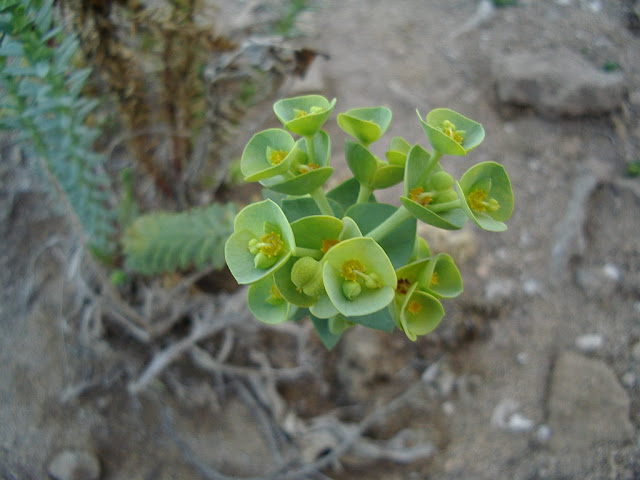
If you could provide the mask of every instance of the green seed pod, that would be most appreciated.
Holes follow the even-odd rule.
[[[432,189],[438,191],[443,191],[448,190],[452,188],[454,184],[454,180],[452,176],[448,173],[444,171],[441,171],[434,173],[429,182]]]
[[[256,269],[260,269],[264,270],[269,268],[275,264],[279,259],[275,256],[270,257],[259,251],[254,258],[254,264]]]
[[[316,297],[320,295],[325,291],[323,281],[322,275],[322,271],[319,267],[316,274],[310,281],[305,284],[302,288],[303,293],[311,297]]]
[[[295,286],[299,288],[303,288],[307,284],[313,280],[321,269],[318,261],[309,256],[303,257],[296,261],[293,266],[291,272],[291,279]]]
[[[440,203],[450,202],[455,200],[458,199],[458,194],[452,189],[444,191],[438,193],[437,200]]]
[[[352,300],[361,294],[362,288],[358,282],[354,281],[345,281],[342,286],[342,290],[344,295],[347,299]]]

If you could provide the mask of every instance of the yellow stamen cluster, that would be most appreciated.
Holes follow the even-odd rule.
[[[294,119],[297,119],[308,115],[309,113],[303,110],[299,109],[295,109],[295,114]]]
[[[287,156],[289,152],[282,150],[273,150],[270,155],[269,162],[273,165],[277,165],[281,163]]]
[[[308,172],[316,169],[319,168],[319,165],[315,163],[311,163],[307,164],[303,164],[298,167],[301,173],[306,173]]]
[[[274,232],[270,232],[265,235],[261,238],[260,251],[262,253],[268,257],[271,258],[277,255],[282,249],[284,244],[279,234]]]
[[[442,125],[442,129],[443,133],[461,145],[464,139],[463,137],[466,132],[462,130],[456,130],[455,126],[451,121],[445,120]]]
[[[341,275],[345,280],[352,281],[356,281],[358,278],[358,274],[364,274],[366,270],[364,266],[357,260],[350,260],[343,263],[341,271]]]
[[[439,282],[437,272],[433,272],[431,276],[430,283],[430,285],[437,286]]]
[[[339,243],[339,240],[335,239],[326,239],[324,240],[323,240],[321,249],[323,253],[326,253],[330,248]]]
[[[494,212],[500,209],[500,205],[496,199],[490,198],[487,202],[488,193],[483,190],[479,189],[475,189],[467,196],[467,200],[469,205],[472,210],[479,212]]]
[[[428,205],[433,199],[431,195],[425,193],[423,187],[414,187],[410,192],[411,200],[424,206]]]
[[[422,305],[418,302],[414,300],[410,301],[406,308],[409,312],[415,315],[419,313],[422,309]]]

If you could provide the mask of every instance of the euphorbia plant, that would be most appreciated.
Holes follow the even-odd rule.
[[[334,171],[330,166],[331,142],[323,128],[337,103],[316,94],[279,100],[273,110],[285,129],[272,128],[258,133],[248,142],[241,159],[241,169],[247,181],[257,181],[270,192],[266,200],[248,205],[236,217],[234,231],[225,246],[226,261],[239,284],[249,284],[248,305],[257,318],[266,323],[296,321],[309,315],[326,348],[332,348],[346,330],[357,324],[386,331],[398,328],[413,341],[437,327],[444,315],[441,299],[454,298],[463,291],[462,279],[453,258],[444,252],[432,253],[426,240],[416,235],[418,221],[449,230],[461,229],[469,219],[484,230],[502,231],[513,210],[513,195],[508,175],[503,166],[495,162],[485,162],[472,166],[457,180],[442,167],[442,156],[465,156],[483,141],[485,133],[480,124],[450,109],[438,108],[419,118],[429,145],[412,145],[401,137],[393,137],[383,161],[368,148],[385,134],[391,123],[391,111],[384,107],[357,108],[337,115],[338,126],[352,138],[345,140],[345,158],[353,177],[327,192],[324,186]],[[377,203],[374,192],[403,182],[403,193],[397,206]]]

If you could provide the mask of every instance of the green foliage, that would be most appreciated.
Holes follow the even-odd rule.
[[[627,163],[626,176],[631,178],[635,178],[640,177],[640,160],[636,160]]]
[[[93,144],[100,133],[98,129],[89,126],[88,117],[98,103],[83,97],[81,92],[90,73],[90,69],[79,69],[72,63],[78,47],[78,39],[53,24],[53,0],[1,0],[0,5],[0,83],[3,93],[0,102],[0,128],[16,130],[20,138],[45,160],[45,165],[66,195],[86,234],[89,246],[99,258],[110,258],[118,244],[114,241],[116,217],[111,205],[112,192],[109,178],[104,171],[104,156],[93,152]]]
[[[237,210],[234,204],[219,205],[213,204],[207,207],[179,213],[168,213],[160,212],[144,215],[136,219],[126,230],[122,240],[125,257],[125,267],[144,274],[154,274],[186,269],[191,267],[200,268],[205,266],[222,267],[224,263],[223,245],[233,229],[233,221]]]
[[[494,6],[499,8],[504,7],[511,6],[515,6],[518,4],[517,0],[493,0],[493,2]]]
[[[332,348],[346,330],[357,324],[385,331],[398,327],[413,341],[437,327],[444,315],[441,299],[456,298],[463,290],[462,278],[453,258],[445,253],[432,254],[427,242],[417,234],[417,220],[442,229],[460,229],[469,219],[486,231],[503,231],[513,211],[514,202],[510,180],[504,168],[496,162],[483,162],[470,167],[457,181],[441,165],[443,155],[465,156],[483,141],[486,132],[480,124],[450,109],[438,108],[419,118],[432,152],[418,144],[412,145],[400,137],[393,138],[385,155],[387,161],[378,158],[368,147],[387,131],[391,121],[391,111],[385,107],[359,108],[337,115],[338,126],[354,139],[345,141],[345,159],[354,176],[326,193],[322,188],[332,171],[330,167],[331,141],[323,128],[336,103],[316,95],[279,100],[274,106],[274,111],[286,130],[270,129],[256,134],[249,142],[240,162],[246,181],[258,181],[265,187],[267,200],[249,205],[238,214],[232,235],[225,245],[226,261],[238,283],[250,285],[247,303],[257,318],[266,323],[279,323],[309,314],[325,347]],[[400,207],[377,203],[374,192],[402,182],[404,187]],[[302,136],[297,141],[290,133]]]

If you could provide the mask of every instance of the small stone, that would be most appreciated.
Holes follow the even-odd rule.
[[[521,352],[517,354],[516,359],[516,360],[518,364],[523,366],[528,364],[529,362],[529,355],[525,352]]]
[[[546,424],[542,424],[537,428],[535,436],[536,436],[536,441],[541,445],[545,445],[550,441],[552,434],[552,430],[550,426]]]
[[[451,416],[455,413],[456,409],[455,405],[453,402],[447,401],[443,403],[441,407],[443,414],[447,416]]]
[[[635,429],[630,421],[630,398],[619,382],[614,372],[602,361],[590,359],[573,352],[566,352],[560,356],[555,365],[552,377],[549,400],[549,424],[554,433],[550,443],[552,448],[557,451],[564,451],[568,449],[575,451],[587,450],[598,442],[624,442],[633,439]]]
[[[622,384],[627,387],[630,388],[636,387],[635,386],[637,382],[637,377],[634,373],[629,371],[624,374],[623,375],[621,379]]]
[[[588,334],[577,337],[574,343],[575,347],[582,353],[593,353],[601,350],[604,345],[604,339],[601,335],[595,334]]]
[[[496,82],[498,99],[504,104],[532,107],[542,114],[556,117],[569,116],[600,115],[617,109],[625,101],[626,87],[623,75],[619,72],[607,73],[597,68],[579,55],[566,48],[559,48],[540,52],[520,52],[496,57],[492,67]]]
[[[527,432],[532,430],[535,425],[534,421],[518,413],[514,413],[509,419],[507,425],[508,430],[515,433],[522,432]]]
[[[90,452],[81,450],[67,450],[56,455],[49,465],[48,470],[49,475],[55,480],[97,480],[100,476],[100,463],[94,454]]]
[[[619,283],[619,277],[615,275],[612,271],[604,266],[600,267],[585,267],[579,268],[576,272],[576,282],[583,290],[588,295],[601,298],[608,298],[614,293]]]

